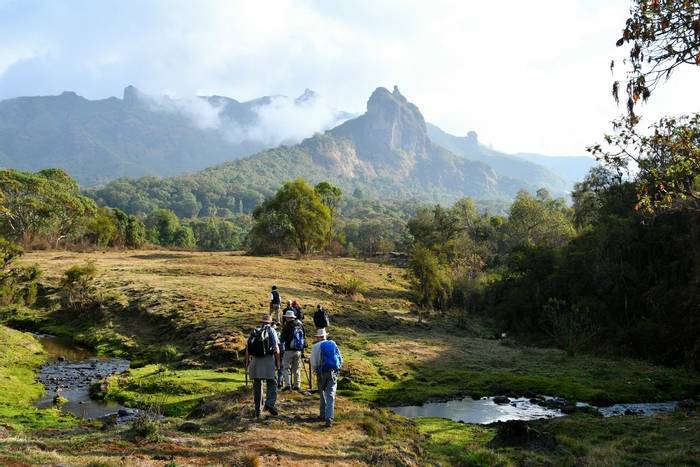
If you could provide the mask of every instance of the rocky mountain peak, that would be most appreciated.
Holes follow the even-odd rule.
[[[123,99],[126,104],[132,104],[138,101],[139,97],[139,90],[135,87],[133,85],[129,85],[124,88],[123,95]]]
[[[395,86],[392,93],[383,87],[376,88],[368,100],[366,113],[359,117],[348,121],[337,127],[328,131],[326,135],[339,139],[351,141],[354,151],[353,156],[354,164],[361,163],[364,167],[371,166],[374,173],[399,175],[409,173],[419,159],[423,158],[430,152],[432,145],[427,135],[426,123],[418,108],[407,100]],[[315,148],[317,153],[320,148]]]
[[[302,94],[295,99],[295,103],[298,104],[310,102],[312,102],[317,99],[318,96],[317,93],[310,89],[306,88]]]

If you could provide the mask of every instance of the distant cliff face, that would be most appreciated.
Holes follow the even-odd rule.
[[[427,156],[431,145],[427,136],[425,120],[417,107],[406,99],[395,86],[393,93],[381,87],[373,92],[368,101],[366,113],[327,132],[328,137],[352,141],[359,160],[370,164],[373,174],[407,176],[419,159]]]

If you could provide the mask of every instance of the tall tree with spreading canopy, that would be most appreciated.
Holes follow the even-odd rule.
[[[331,217],[329,208],[323,203],[318,193],[304,179],[298,179],[293,181],[286,182],[273,198],[267,200],[252,213],[256,223],[251,233],[254,237],[265,238],[271,237],[290,240],[302,256],[321,248],[326,244],[328,230],[331,224]]]

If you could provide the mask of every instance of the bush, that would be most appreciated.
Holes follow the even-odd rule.
[[[97,269],[94,262],[90,261],[82,265],[75,265],[68,269],[64,274],[60,284],[60,295],[61,305],[65,310],[78,311],[84,310],[92,307],[96,301],[95,294],[94,280],[97,274]]]
[[[155,442],[160,439],[161,424],[158,415],[146,412],[142,412],[133,422],[130,431],[135,437],[144,439],[148,441]]]
[[[355,276],[349,275],[344,275],[341,279],[339,284],[335,288],[335,292],[348,296],[352,296],[363,293],[366,289],[366,285],[362,280]]]

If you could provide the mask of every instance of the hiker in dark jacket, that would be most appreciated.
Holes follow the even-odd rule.
[[[283,391],[290,391],[293,383],[293,389],[298,391],[301,390],[301,374],[302,356],[303,350],[306,345],[306,338],[303,323],[296,318],[292,310],[287,310],[284,315],[285,323],[281,335],[281,339],[284,347],[283,372],[285,383]]]
[[[272,320],[266,313],[261,321],[261,325],[252,332],[246,348],[246,368],[253,381],[255,412],[256,418],[260,416],[261,410],[266,410],[276,416],[278,412],[275,407],[277,395],[276,371],[280,368],[279,344],[276,331],[271,326]],[[263,404],[263,381],[266,386],[266,398]],[[254,337],[259,345],[252,343]]]
[[[281,323],[281,297],[278,289],[276,285],[273,285],[269,296],[270,306],[270,313],[272,317],[277,323]]]
[[[292,308],[295,314],[296,319],[303,321],[304,319],[304,313],[302,305],[297,302],[298,301],[293,301],[291,305]]]
[[[321,329],[329,327],[329,318],[327,313],[322,305],[318,304],[315,312],[314,313],[313,318],[314,324],[317,329]]]

